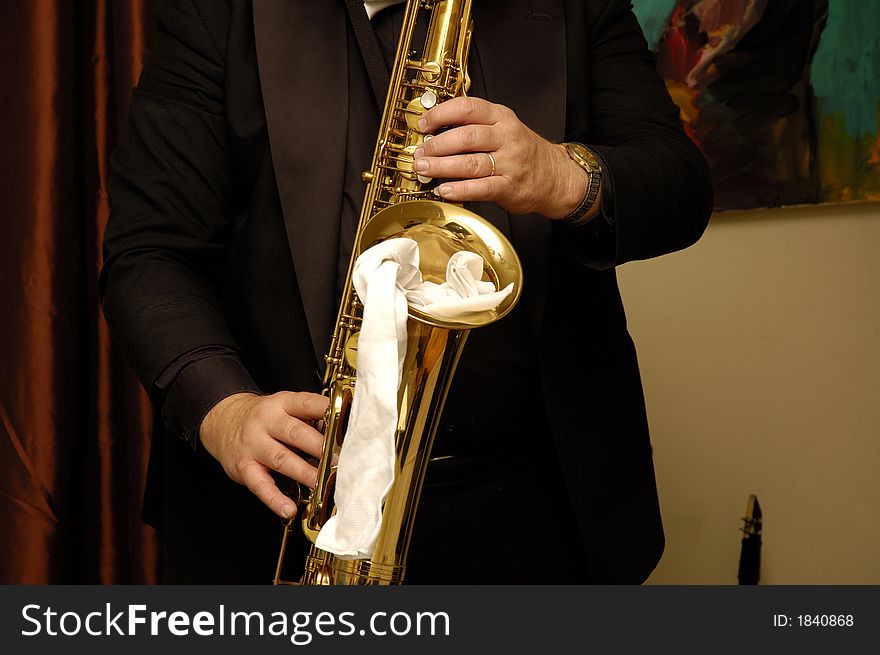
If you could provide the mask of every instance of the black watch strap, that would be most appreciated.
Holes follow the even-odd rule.
[[[583,144],[575,143],[564,143],[563,145],[572,160],[588,174],[588,185],[584,196],[580,204],[568,215],[560,220],[563,224],[578,225],[585,222],[584,217],[588,215],[595,205],[601,188],[602,174],[601,167],[597,159]]]

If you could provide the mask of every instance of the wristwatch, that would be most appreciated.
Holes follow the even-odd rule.
[[[600,191],[602,178],[602,171],[600,163],[594,154],[583,144],[574,142],[562,143],[571,159],[588,173],[589,179],[587,190],[583,199],[576,209],[560,221],[572,225],[579,224],[583,218],[593,209]]]

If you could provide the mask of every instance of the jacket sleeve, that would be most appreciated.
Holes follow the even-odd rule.
[[[625,0],[609,0],[594,14],[579,8],[588,33],[580,35],[577,48],[569,48],[569,57],[582,55],[587,63],[583,80],[588,86],[584,107],[572,107],[570,94],[569,113],[575,118],[569,122],[567,139],[588,144],[602,160],[606,183],[602,215],[577,229],[563,226],[578,258],[589,267],[604,268],[634,260],[650,258],[685,248],[700,239],[711,215],[713,200],[711,180],[705,159],[684,131],[679,114],[655,68],[655,63],[629,2]],[[591,4],[574,2],[570,7]]]
[[[157,407],[169,399],[162,416],[172,430],[196,446],[201,419],[214,403],[236,391],[257,390],[224,319],[218,292],[227,239],[233,227],[229,200],[230,170],[224,114],[224,45],[189,0],[157,4],[158,25],[151,52],[134,93],[124,136],[112,159],[110,185],[111,214],[104,236],[103,253],[104,261],[99,280],[103,309],[115,337]]]

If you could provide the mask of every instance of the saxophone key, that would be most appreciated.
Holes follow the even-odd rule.
[[[357,354],[357,348],[359,335],[359,331],[350,335],[345,344],[344,353],[345,360],[348,365],[356,370]]]
[[[418,133],[418,123],[426,110],[423,106],[420,97],[416,97],[408,102],[405,108],[401,111],[405,114],[405,118],[408,128],[414,132]]]

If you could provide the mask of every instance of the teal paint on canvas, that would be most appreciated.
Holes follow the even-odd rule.
[[[661,34],[668,24],[670,16],[676,5],[676,0],[635,0],[633,8],[651,49],[655,49],[660,39]]]
[[[875,0],[832,0],[829,4],[828,20],[815,56],[811,72],[811,78],[815,94],[821,101],[822,112],[836,112],[844,115],[847,132],[854,137],[876,136],[878,129],[878,106],[880,102],[880,3]]]
[[[706,156],[712,170],[718,210],[843,201],[880,201],[880,0],[633,0],[633,8],[673,99],[679,105],[687,131]]]

